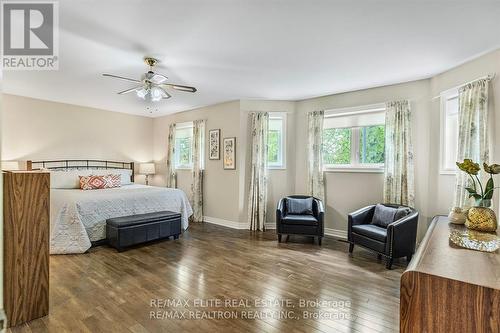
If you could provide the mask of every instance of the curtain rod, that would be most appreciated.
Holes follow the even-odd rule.
[[[350,111],[336,113],[332,113],[326,114],[326,111],[324,118],[330,118],[341,117],[349,115],[354,115],[370,113],[374,113],[378,112],[385,111],[385,108],[379,107],[381,108],[375,108],[348,112]]]
[[[437,96],[433,97],[432,100],[439,99],[443,94],[444,93],[451,90],[459,89],[459,88],[474,82],[484,79],[491,81],[495,78],[496,74],[497,73],[493,73],[467,82],[454,87],[448,89],[443,91]]]
[[[379,103],[357,106],[341,107],[333,108],[329,108],[324,110],[325,118],[335,117],[341,115],[361,113],[365,113],[377,111],[381,111],[385,109],[385,102],[381,102],[383,103]]]

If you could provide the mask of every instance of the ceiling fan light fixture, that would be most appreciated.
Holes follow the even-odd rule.
[[[146,99],[146,95],[148,94],[148,90],[143,87],[141,88],[137,90],[136,89],[136,94],[139,98]]]
[[[167,90],[174,89],[172,90],[194,93],[198,90],[193,87],[168,83],[168,77],[164,75],[156,73],[153,70],[154,66],[159,62],[156,58],[147,57],[143,59],[149,67],[148,71],[142,75],[140,80],[133,79],[126,77],[104,73],[103,76],[129,81],[141,84],[135,88],[131,88],[118,92],[118,94],[123,95],[130,93],[135,92],[138,97],[148,102],[158,102],[164,99],[168,99],[172,97]]]
[[[150,89],[150,92],[151,100],[154,102],[160,101],[163,97],[164,95],[162,89],[161,89],[157,87],[154,87]]]

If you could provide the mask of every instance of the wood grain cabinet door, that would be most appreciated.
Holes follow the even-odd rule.
[[[49,262],[50,174],[46,172],[10,172],[4,174],[4,303],[9,327],[37,318],[47,315],[49,308]]]

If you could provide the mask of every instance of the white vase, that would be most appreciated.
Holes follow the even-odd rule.
[[[464,224],[466,220],[466,216],[465,214],[460,207],[454,207],[448,215],[450,223],[457,224]]]

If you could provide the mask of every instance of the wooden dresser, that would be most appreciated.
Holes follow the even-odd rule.
[[[48,314],[49,306],[49,218],[50,196],[49,172],[7,172],[3,174],[4,186],[4,306],[7,317],[7,325],[11,327]]]
[[[440,216],[434,218],[422,242],[407,269],[401,277],[400,332],[462,332],[500,332],[500,254],[498,250],[494,253],[488,253],[460,248],[450,243],[449,238],[450,229],[454,227],[449,224],[447,217]]]

